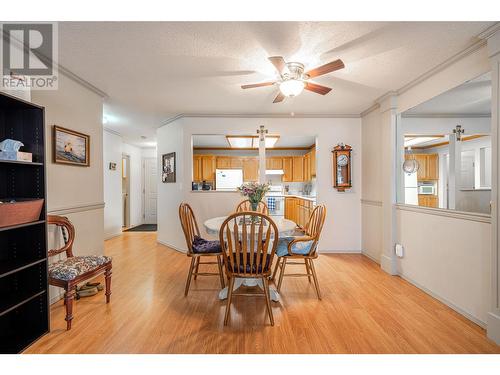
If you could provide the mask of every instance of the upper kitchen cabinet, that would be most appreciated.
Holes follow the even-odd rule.
[[[211,155],[202,155],[201,158],[201,166],[202,172],[201,174],[202,180],[214,182],[215,180],[216,160],[215,156]]]
[[[282,170],[283,168],[283,158],[281,157],[270,157],[266,158],[266,169],[271,170]]]
[[[316,175],[316,150],[314,146],[309,153],[310,157],[310,173],[312,177],[315,177]]]
[[[219,155],[216,159],[216,168],[219,169],[230,169],[231,167],[231,161],[232,157],[220,156]]]
[[[417,180],[421,181],[438,180],[439,178],[438,154],[406,154],[405,158],[415,158],[419,164],[419,168],[417,172]]]
[[[304,180],[304,157],[302,156],[293,156],[292,161],[293,159],[292,176],[292,181],[297,182],[303,182]]]
[[[202,161],[201,155],[193,155],[193,181],[196,182],[201,182],[202,180],[202,166],[201,159]]]
[[[244,159],[243,160],[243,178],[244,182],[254,182],[258,181],[259,177],[259,159],[257,158],[246,158]]]
[[[291,157],[284,157],[282,160],[284,175],[283,173],[282,180],[284,182],[292,182],[293,180],[293,158]]]

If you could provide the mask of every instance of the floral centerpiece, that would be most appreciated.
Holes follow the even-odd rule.
[[[270,184],[268,183],[261,184],[253,182],[249,182],[242,185],[237,189],[243,196],[247,197],[250,202],[252,210],[256,211],[259,203],[264,197],[266,193],[270,190]]]

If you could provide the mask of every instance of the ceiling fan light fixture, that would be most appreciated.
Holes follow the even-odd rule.
[[[281,93],[287,97],[291,97],[298,96],[303,90],[305,86],[305,85],[304,81],[296,79],[289,79],[281,82],[279,86]]]

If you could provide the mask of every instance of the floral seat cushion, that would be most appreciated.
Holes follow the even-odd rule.
[[[49,265],[49,277],[60,280],[69,281],[74,279],[81,275],[94,270],[104,264],[111,262],[112,258],[107,256],[98,256],[90,255],[88,256],[75,256],[54,263]]]
[[[291,250],[293,254],[303,255],[307,255],[310,251],[313,244],[314,240],[309,241],[299,241],[293,244]],[[288,247],[289,243],[295,239],[293,236],[288,236],[279,239],[276,252],[276,255],[280,257],[285,256],[289,256]]]
[[[219,241],[214,241],[206,240],[198,236],[194,236],[194,239],[192,245],[192,249],[193,253],[197,254],[208,253],[220,253],[222,250]]]

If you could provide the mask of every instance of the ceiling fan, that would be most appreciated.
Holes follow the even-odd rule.
[[[252,84],[242,85],[241,88],[246,89],[273,85],[278,84],[280,91],[272,103],[282,102],[287,97],[293,97],[299,95],[305,89],[323,95],[329,94],[331,88],[311,82],[310,79],[316,77],[345,68],[344,63],[339,59],[310,70],[304,73],[305,68],[304,64],[297,62],[286,62],[282,56],[273,56],[268,58],[271,63],[275,66],[279,74],[279,80]]]

